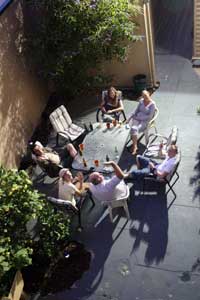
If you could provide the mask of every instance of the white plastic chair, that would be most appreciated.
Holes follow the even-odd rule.
[[[155,107],[155,111],[153,117],[149,122],[145,130],[144,129],[145,143],[147,145],[149,141],[149,132],[152,128],[154,129],[156,134],[157,134],[156,122],[155,122],[159,114],[159,111],[157,107]]]
[[[130,195],[130,191],[128,185],[126,185],[126,191],[125,195],[119,198],[115,199],[111,201],[106,201],[102,203],[108,207],[108,209],[109,213],[111,222],[113,222],[113,214],[112,212],[113,208],[119,207],[123,207],[125,212],[128,219],[130,219],[129,208],[128,210],[127,200],[128,200]]]
[[[175,125],[174,127],[172,127],[171,131],[168,137],[157,133],[155,134],[153,134],[153,133],[149,135],[149,141],[143,154],[143,155],[147,157],[158,158],[162,158],[164,157],[160,156],[160,144],[162,141],[163,145],[162,152],[165,151],[163,152],[167,151],[168,146],[176,144],[178,136],[178,129]]]
[[[62,104],[61,106],[51,113],[49,118],[52,125],[57,134],[57,143],[58,145],[59,136],[61,136],[71,141],[72,142],[76,140],[80,135],[84,133],[85,130],[77,125],[73,123],[71,118],[67,111],[67,110]]]

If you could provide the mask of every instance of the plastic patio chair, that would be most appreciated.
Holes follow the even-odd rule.
[[[147,146],[149,142],[149,138],[150,136],[149,132],[152,128],[153,129],[155,130],[155,134],[159,133],[158,132],[156,126],[156,120],[159,114],[159,110],[156,106],[155,109],[155,111],[153,116],[152,118],[147,125],[147,127],[145,128],[143,132],[142,131],[138,139],[139,142],[143,137],[144,135],[145,139],[145,145]],[[131,142],[131,138],[129,138],[126,144],[126,146]]]
[[[164,157],[160,156],[160,143],[164,144],[163,145],[162,151],[167,151],[168,146],[173,145],[174,145],[177,143],[178,135],[178,129],[175,125],[171,130],[171,131],[168,137],[157,133],[155,134],[153,133],[149,135],[149,142],[146,147],[146,149],[143,154],[144,156],[154,158],[162,158]]]
[[[152,128],[153,129],[155,130],[155,134],[157,134],[158,130],[157,132],[156,124],[156,120],[159,114],[159,110],[156,106],[155,108],[155,111],[153,117],[149,122],[143,133],[145,137],[145,144],[147,145],[149,141],[149,132]]]
[[[58,208],[65,213],[75,215],[79,216],[78,217],[78,229],[81,230],[83,229],[82,222],[82,206],[84,202],[88,197],[92,204],[92,209],[95,205],[95,203],[93,199],[89,193],[84,194],[86,195],[77,198],[76,201],[76,207],[73,206],[75,205],[72,205],[71,201],[61,199],[53,197],[47,197],[47,200],[53,204],[54,206]]]
[[[50,121],[54,129],[57,134],[56,142],[58,146],[59,138],[59,136],[61,136],[73,142],[80,136],[84,133],[85,129],[84,129],[77,125],[73,123],[71,118],[66,108],[62,105],[59,107],[54,111],[50,114]]]
[[[112,210],[115,208],[120,207],[124,208],[124,210],[128,219],[130,219],[129,208],[128,210],[127,200],[128,200],[130,195],[130,191],[128,185],[126,185],[126,191],[125,195],[119,198],[115,199],[111,201],[105,201],[102,203],[108,207],[108,209],[111,222],[113,222],[113,215]]]
[[[143,180],[143,194],[145,193],[146,185],[147,181],[151,183],[152,184],[153,182],[158,183],[160,184],[158,185],[165,185],[167,188],[166,192],[165,190],[165,195],[166,195],[171,191],[174,197],[173,198],[173,199],[168,207],[168,210],[175,200],[177,196],[175,190],[174,191],[174,186],[179,179],[178,168],[179,165],[181,161],[181,154],[180,150],[179,150],[176,157],[176,162],[172,171],[164,178],[155,177],[153,174],[146,175]]]

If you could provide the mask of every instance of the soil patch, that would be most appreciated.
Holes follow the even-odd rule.
[[[90,266],[91,257],[91,253],[86,250],[83,244],[74,241],[69,243],[67,247],[63,251],[59,253],[57,258],[54,261],[50,262],[50,260],[43,258],[42,259],[34,258],[33,265],[26,268],[22,271],[23,276],[25,283],[24,289],[27,293],[31,294],[35,293],[40,292],[43,296],[49,293],[54,293],[59,292],[63,290],[68,289],[78,280],[82,277],[84,272],[88,270]]]

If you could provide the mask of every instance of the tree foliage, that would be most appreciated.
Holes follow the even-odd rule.
[[[40,73],[47,78],[53,78],[58,84],[59,88],[66,90],[73,94],[79,93],[84,88],[90,87],[101,82],[102,78],[99,72],[95,72],[95,76],[91,76],[93,69],[100,71],[100,66],[102,62],[113,58],[124,59],[126,55],[126,50],[129,42],[139,39],[135,34],[137,25],[134,21],[134,17],[140,12],[140,8],[137,0],[43,0],[39,1],[35,0],[27,0],[29,7],[34,8],[37,17],[37,21],[31,34],[26,37],[25,44],[25,48],[28,52],[29,57],[32,57],[40,68]]]
[[[11,280],[10,276],[14,274],[18,270],[32,263],[32,255],[41,255],[51,257],[55,256],[59,249],[59,243],[65,242],[69,235],[69,220],[59,213],[55,213],[52,207],[43,196],[33,189],[32,184],[25,171],[7,170],[0,166],[0,218],[1,222],[0,231],[0,295],[6,291]],[[30,224],[32,223],[36,225],[31,231],[30,229]]]

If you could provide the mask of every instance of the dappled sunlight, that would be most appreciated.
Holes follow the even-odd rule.
[[[0,132],[1,144],[0,155],[2,164],[9,167],[15,167],[19,162],[20,157],[25,148],[25,147],[40,116],[45,100],[44,94],[28,68],[26,68],[21,53],[21,41],[23,34],[24,28],[22,7],[20,3],[13,3],[1,17],[0,29],[1,39],[0,43],[1,49],[0,79],[1,83],[0,88]]]

